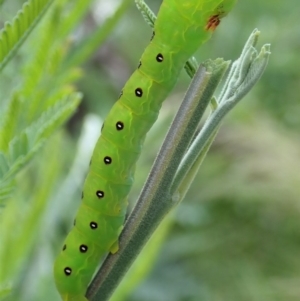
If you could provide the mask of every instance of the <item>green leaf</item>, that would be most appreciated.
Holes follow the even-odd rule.
[[[4,152],[8,151],[7,150],[9,141],[13,138],[16,127],[17,129],[18,118],[15,116],[19,116],[21,108],[19,96],[18,98],[16,93],[12,97],[8,107],[4,115],[5,116],[1,116],[2,122],[1,121],[0,134],[0,149]]]
[[[8,300],[33,300],[32,295],[24,292],[24,286],[28,285],[31,281],[28,276],[31,267],[35,274],[41,276],[38,269],[32,266],[36,263],[37,257],[32,255],[41,249],[39,244],[45,235],[45,231],[40,231],[44,224],[45,213],[48,207],[54,187],[58,180],[58,176],[61,171],[62,164],[57,159],[61,152],[62,140],[64,136],[59,134],[54,137],[54,143],[49,144],[49,147],[44,148],[35,169],[37,173],[37,177],[32,187],[32,191],[34,191],[34,195],[28,194],[23,190],[17,190],[5,209],[6,210],[2,210],[0,232],[1,241],[0,248],[0,260],[1,264],[0,275],[0,301],[1,299],[1,293],[8,293],[11,288],[11,294]]]
[[[37,122],[28,127],[19,135],[10,142],[8,154],[7,157],[0,153],[0,193],[5,195],[6,183],[11,180],[30,160],[35,153],[39,150],[49,136],[63,124],[72,114],[78,106],[81,96],[78,92],[65,97],[65,98],[54,106],[49,109],[41,116]]]
[[[154,13],[146,3],[142,0],[135,0],[135,1],[137,7],[140,11],[146,23],[152,28],[154,28],[154,25],[156,20],[156,16]]]
[[[23,43],[26,39],[28,35],[33,29],[37,24],[40,19],[45,12],[53,1],[54,0],[30,0],[23,4],[22,8],[15,17],[12,22],[6,22],[3,29],[0,32],[0,69],[1,71],[8,62],[14,55],[17,50]]]

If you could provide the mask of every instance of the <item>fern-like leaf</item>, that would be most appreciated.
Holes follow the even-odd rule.
[[[0,153],[0,178],[1,178],[8,172],[9,168],[9,164],[5,156],[1,151]]]
[[[11,194],[13,190],[14,187],[12,181],[2,181],[0,185],[0,208],[4,205],[3,202],[3,200],[7,199]],[[9,164],[5,156],[1,151],[0,154],[0,178],[2,178],[9,170]]]
[[[29,162],[32,157],[40,148],[49,136],[65,122],[70,117],[77,107],[80,101],[81,95],[77,92],[65,97],[65,98],[49,109],[39,118],[39,120],[27,128],[10,142],[8,154],[7,156],[0,153],[0,195],[5,194],[5,190],[7,187],[7,183],[12,180],[17,173]]]
[[[0,131],[0,150],[6,153],[8,147],[9,141],[13,138],[15,130],[17,127],[18,122],[18,118],[15,117],[20,115],[20,113],[22,109],[20,99],[17,94],[14,94],[11,99],[8,106],[6,113],[2,114],[1,118]],[[0,159],[0,170],[1,168],[1,157]],[[1,174],[1,169],[0,172]]]
[[[154,24],[156,19],[156,15],[154,13],[146,3],[142,0],[135,0],[135,1],[137,7],[140,11],[146,23],[152,28],[154,28]]]
[[[5,202],[4,201],[8,199],[12,194],[14,190],[15,186],[13,182],[14,181],[8,181],[8,182],[1,184],[0,189],[0,209],[5,206]]]
[[[22,44],[26,39],[28,35],[36,25],[42,16],[48,8],[53,1],[54,0],[30,0],[23,4],[22,8],[15,17],[12,22],[6,22],[3,29],[0,32],[0,70],[2,70],[9,60],[13,57],[17,50]]]

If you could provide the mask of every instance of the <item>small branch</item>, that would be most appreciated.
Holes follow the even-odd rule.
[[[199,167],[206,153],[205,149],[212,143],[212,139],[216,136],[222,120],[228,113],[250,90],[257,82],[263,73],[266,67],[270,53],[270,45],[267,44],[262,47],[259,55],[254,47],[257,42],[257,38],[259,34],[258,30],[254,30],[247,41],[244,47],[240,58],[233,63],[224,87],[217,102],[218,105],[206,121],[200,132],[194,140],[191,146],[182,161],[179,167],[173,183],[172,185],[171,192],[176,194],[176,191],[183,181],[186,183],[186,178],[193,178],[193,176],[188,173],[194,174],[194,167],[195,163]]]

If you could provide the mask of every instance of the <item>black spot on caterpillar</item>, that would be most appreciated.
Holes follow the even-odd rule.
[[[86,253],[88,251],[88,247],[86,245],[82,244],[83,245],[80,245],[79,249],[81,253]]]
[[[124,123],[120,121],[119,120],[116,124],[116,129],[119,131],[124,129]]]
[[[108,156],[104,157],[104,162],[107,166],[108,165],[112,163],[112,158]]]
[[[162,54],[160,52],[156,57],[157,62],[163,62],[164,59]]]
[[[136,88],[135,91],[135,95],[138,97],[142,97],[143,93],[143,90],[140,88]]]
[[[93,229],[93,230],[98,228],[98,224],[95,222],[91,222],[90,224],[90,228]]]
[[[98,190],[97,189],[96,194],[98,198],[103,198],[104,196],[104,191]]]
[[[70,276],[72,272],[72,269],[68,267],[67,266],[64,270],[64,272],[66,276]]]

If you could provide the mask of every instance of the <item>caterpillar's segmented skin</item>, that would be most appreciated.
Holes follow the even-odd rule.
[[[150,43],[142,55],[137,69],[126,83],[120,94],[119,98],[108,115],[93,154],[88,175],[85,182],[82,194],[82,202],[75,219],[73,228],[66,238],[62,249],[55,262],[54,270],[56,285],[64,301],[86,301],[85,294],[88,285],[101,257],[109,251],[113,253],[118,250],[118,238],[123,225],[127,204],[127,197],[132,186],[135,167],[136,162],[139,156],[146,134],[157,118],[162,103],[175,84],[179,74],[187,60],[211,35],[220,22],[220,18],[224,16],[232,7],[236,0],[164,0],[160,8],[154,28],[154,32]]]

